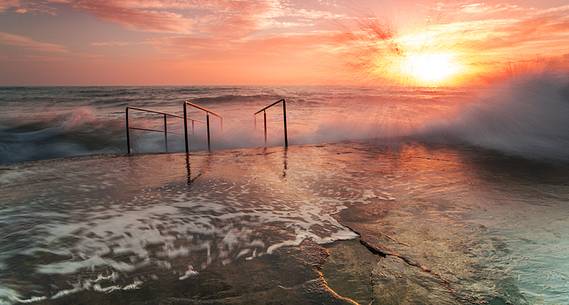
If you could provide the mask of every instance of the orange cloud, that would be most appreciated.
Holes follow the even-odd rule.
[[[438,21],[401,33],[394,33],[389,26],[382,25],[377,18],[365,18],[345,35],[349,38],[344,49],[343,57],[355,73],[367,73],[370,78],[381,78],[390,73],[388,68],[408,53],[453,53],[466,68],[463,74],[464,80],[471,80],[485,74],[501,73],[517,63],[527,66],[528,58],[534,66],[537,58],[541,58],[541,62],[550,62],[566,53],[566,47],[569,42],[569,5],[542,10],[502,4],[496,5],[486,5],[482,3],[464,5],[442,5],[437,8],[442,14]],[[456,21],[449,20],[443,21],[451,11]]]
[[[534,60],[537,56],[547,60],[562,61],[569,41],[569,5],[546,9],[539,9],[489,0],[485,2],[459,1],[440,1],[429,9],[422,6],[420,1],[392,2],[393,7],[419,7],[425,10],[411,21],[397,29],[383,18],[366,16],[371,9],[359,16],[354,7],[365,3],[347,4],[342,2],[287,0],[97,0],[0,0],[0,14],[31,13],[61,14],[59,22],[70,16],[69,22],[77,22],[78,12],[96,17],[87,22],[118,24],[127,30],[83,36],[100,40],[76,42],[76,30],[62,30],[69,36],[57,40],[69,42],[75,52],[69,52],[65,46],[7,33],[0,34],[0,43],[36,52],[67,53],[61,66],[83,72],[79,67],[86,65],[97,72],[92,75],[108,75],[98,69],[106,64],[109,71],[116,71],[115,65],[124,61],[128,56],[130,70],[120,74],[128,82],[126,75],[130,73],[133,79],[142,80],[132,70],[143,65],[149,73],[145,77],[155,76],[157,81],[164,82],[166,74],[170,83],[233,83],[237,84],[272,83],[332,83],[346,80],[353,82],[385,80],[391,66],[413,53],[450,53],[464,68],[465,80],[506,70],[513,65]],[[51,54],[20,54],[3,52],[12,58],[40,60]],[[33,34],[32,26],[28,26],[22,33]],[[130,30],[149,32],[131,35]],[[87,57],[80,52],[93,53],[94,57]],[[88,60],[99,60],[98,66]],[[32,15],[21,19],[32,20]],[[379,5],[370,0],[369,5]]]

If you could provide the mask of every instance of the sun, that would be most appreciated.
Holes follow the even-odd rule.
[[[402,59],[400,67],[401,71],[401,74],[412,78],[417,82],[428,85],[437,85],[448,82],[462,70],[461,66],[457,61],[455,56],[451,53],[411,53],[413,54],[408,54]]]

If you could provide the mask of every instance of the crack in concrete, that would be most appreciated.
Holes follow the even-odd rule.
[[[316,270],[322,285],[325,290],[333,296],[333,297],[346,302],[353,305],[360,305],[359,303],[352,299],[348,297],[343,296],[338,293],[330,287],[322,272],[320,270]]]
[[[410,266],[418,268],[422,271],[431,274],[444,284],[449,291],[454,292],[454,290],[450,286],[451,284],[438,273],[427,267],[415,261],[410,258],[405,256],[398,253],[379,248],[371,244],[362,237],[361,233],[355,230],[349,226],[345,224],[340,221],[340,223],[353,232],[358,235],[358,239],[361,245],[362,245],[369,251],[373,254],[380,256],[384,258],[388,256],[395,257],[401,260]]]

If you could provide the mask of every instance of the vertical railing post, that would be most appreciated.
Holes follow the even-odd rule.
[[[284,135],[285,147],[288,147],[288,142],[287,125],[286,108],[286,100],[284,99],[282,99],[283,109],[283,115],[284,131]]]
[[[210,138],[210,125],[209,114],[210,113],[206,112],[206,118],[207,136],[207,141],[208,151],[211,151]]]
[[[127,149],[127,154],[131,154],[130,136],[129,119],[129,107],[127,106],[125,110],[126,118],[126,124],[125,122],[126,130]]]
[[[164,121],[164,134],[165,148],[165,152],[168,152],[168,144],[167,127],[167,116],[165,113],[163,117]]]
[[[277,104],[282,103],[283,121],[284,143],[284,147],[287,148],[289,143],[288,142],[288,132],[287,119],[286,100],[283,98],[261,109],[253,114],[254,118],[254,126],[256,130],[257,125],[256,118],[259,113],[263,112],[263,123],[264,135],[264,139],[265,147],[267,144],[268,137],[267,124],[267,115],[266,111],[274,106],[279,105]]]
[[[186,164],[187,178],[187,183],[188,185],[191,184],[191,166],[189,156],[190,155],[186,154],[185,159]]]
[[[264,137],[265,147],[267,143],[267,122],[266,111],[263,111],[264,123]]]
[[[185,101],[184,100],[183,108],[183,112],[184,128],[184,132],[185,148],[186,154],[189,154],[189,145],[188,140],[187,121],[187,106]]]
[[[206,118],[207,145],[209,151],[211,152],[212,145],[211,144],[211,134],[212,132],[210,124],[210,114],[219,118],[220,120],[221,125],[220,125],[222,132],[223,130],[223,118],[218,114],[205,108],[198,105],[194,104],[189,101],[185,101],[184,104],[184,118],[187,125],[186,119],[187,120],[188,119],[187,106],[193,107],[202,111],[205,112]],[[192,122],[192,136],[194,132],[194,120],[190,119]],[[187,139],[187,126],[185,126],[186,137]],[[197,121],[200,122],[202,121]]]

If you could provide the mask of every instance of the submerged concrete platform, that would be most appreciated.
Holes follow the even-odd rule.
[[[569,243],[563,238],[569,229],[569,189],[567,168],[510,158],[487,151],[415,145],[385,146],[354,142],[281,148],[231,150],[191,155],[187,160],[185,154],[88,157],[25,163],[1,169],[1,214],[0,299],[5,303],[31,302],[39,304],[469,304],[527,304],[564,302],[569,290],[555,279],[568,271]]]

